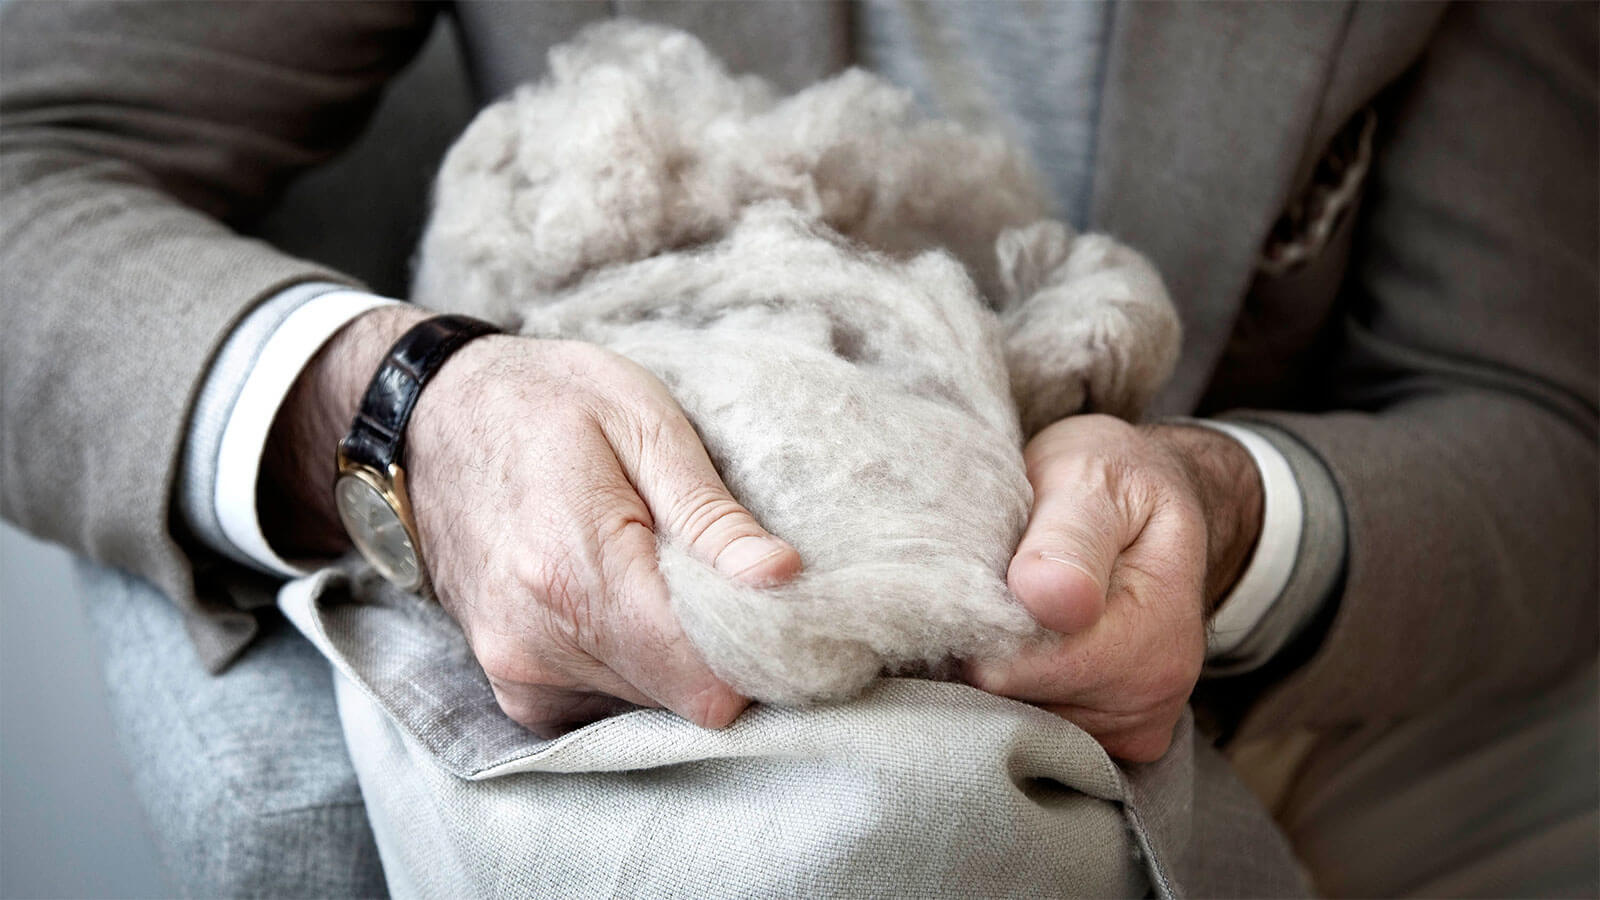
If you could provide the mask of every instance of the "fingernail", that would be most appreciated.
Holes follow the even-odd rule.
[[[788,550],[788,545],[773,538],[752,535],[738,538],[725,547],[717,557],[714,566],[719,572],[735,580]]]
[[[1052,562],[1068,566],[1084,574],[1095,584],[1101,587],[1099,578],[1092,572],[1079,559],[1048,551],[1043,551],[1038,554],[1039,558]]]

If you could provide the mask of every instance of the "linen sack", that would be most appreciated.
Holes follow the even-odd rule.
[[[706,731],[665,710],[638,710],[591,724],[554,740],[540,740],[503,716],[464,639],[438,607],[391,592],[355,587],[344,572],[328,570],[285,586],[279,606],[334,666],[339,711],[391,892],[396,898],[661,896],[994,897],[1181,895],[1171,867],[1188,853],[1193,807],[1193,746],[1186,718],[1167,758],[1124,774],[1083,731],[1050,713],[953,683],[883,678],[848,703],[806,707],[754,706],[725,730]]]

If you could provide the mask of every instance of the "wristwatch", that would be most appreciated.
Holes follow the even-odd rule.
[[[453,353],[475,338],[500,332],[494,325],[465,316],[449,315],[428,319],[412,327],[393,345],[368,386],[350,430],[338,445],[335,502],[340,520],[357,550],[384,578],[403,590],[427,594],[430,586],[406,486],[405,435],[408,422],[423,387]]]

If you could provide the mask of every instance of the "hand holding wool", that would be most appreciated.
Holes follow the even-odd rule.
[[[754,587],[792,577],[801,563],[793,548],[768,534],[726,490],[689,423],[660,382],[641,367],[605,349],[584,343],[492,336],[467,347],[440,372],[418,404],[408,453],[418,525],[439,600],[459,623],[507,715],[546,736],[627,705],[664,706],[705,727],[721,727],[732,721],[748,702],[708,669],[678,624],[656,558],[657,536],[679,542],[691,556],[727,578]]]
[[[966,678],[980,688],[1044,706],[1094,735],[1114,757],[1150,762],[1163,756],[1183,708],[1196,683],[1205,655],[1204,621],[1243,568],[1261,526],[1261,486],[1250,454],[1230,437],[1209,429],[1178,426],[1135,427],[1106,416],[1077,416],[1054,424],[1031,441],[1024,452],[1035,499],[1030,521],[1007,574],[1011,591],[1052,636],[1026,647],[1013,658],[968,664]]]
[[[769,535],[727,492],[684,414],[659,381],[633,362],[592,344],[492,336],[475,341],[450,359],[421,395],[408,432],[406,458],[413,509],[437,598],[459,624],[506,715],[545,737],[633,705],[664,706],[703,726],[719,727],[733,720],[749,702],[706,667],[675,617],[656,558],[658,535],[725,579],[748,586],[774,584],[795,575],[801,563],[793,547]],[[402,307],[372,310],[341,330],[304,371],[275,423],[273,461],[300,469],[276,474],[276,485],[326,484],[326,449],[353,416],[366,379],[391,342],[427,314]],[[339,551],[330,492],[315,492],[296,504],[297,518],[270,529],[279,545],[303,554]]]

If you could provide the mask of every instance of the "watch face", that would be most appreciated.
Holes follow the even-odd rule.
[[[408,531],[396,512],[377,489],[362,478],[346,475],[338,480],[336,486],[336,505],[346,530],[359,551],[386,579],[408,590],[416,588],[420,582],[420,560]]]

